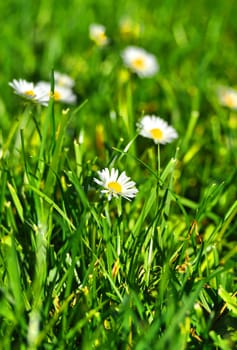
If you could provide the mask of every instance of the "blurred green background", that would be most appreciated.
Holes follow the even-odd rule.
[[[200,87],[205,83],[207,78],[227,81],[229,85],[235,84],[237,71],[235,56],[236,52],[236,33],[237,27],[235,16],[237,5],[234,0],[220,1],[193,1],[171,0],[158,1],[144,0],[142,3],[138,1],[108,1],[103,0],[97,1],[87,0],[63,1],[43,0],[39,1],[11,0],[0,4],[0,14],[2,26],[1,33],[1,55],[0,59],[1,71],[1,97],[3,106],[8,103],[10,90],[6,88],[7,82],[13,78],[23,77],[30,80],[48,78],[51,68],[66,71],[78,80],[91,78],[91,68],[86,67],[91,54],[91,43],[88,39],[88,27],[93,21],[104,24],[111,39],[110,50],[116,51],[127,44],[135,44],[143,47],[156,54],[160,62],[162,76],[173,82],[176,89],[182,90],[193,85]],[[119,33],[119,22],[124,17],[131,18],[133,22],[139,26],[138,34],[122,39]]]

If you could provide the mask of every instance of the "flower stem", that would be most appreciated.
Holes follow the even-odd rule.
[[[161,170],[160,161],[160,145],[158,142],[157,147],[157,174],[156,191],[157,199],[156,204],[157,202],[156,214],[158,213],[159,205],[159,197],[160,181],[160,174]]]

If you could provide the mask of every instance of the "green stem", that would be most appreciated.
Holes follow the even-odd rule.
[[[158,142],[157,147],[157,171],[158,181],[160,178],[160,168],[161,170],[160,161],[160,145]],[[158,182],[159,184],[159,181]]]
[[[158,142],[157,147],[157,174],[156,191],[157,198],[156,203],[157,203],[156,210],[156,215],[158,214],[159,206],[159,197],[160,181],[161,166],[160,163],[160,145]]]
[[[106,256],[108,268],[109,275],[111,276],[112,271],[113,259],[113,251],[111,239],[112,224],[111,223],[109,208],[109,201],[108,201],[105,206],[105,212],[106,222],[104,222],[103,229],[103,235],[105,239],[106,243]]]
[[[122,213],[122,207],[121,198],[118,198],[117,203],[118,222],[117,229],[117,253],[118,257],[120,256],[121,252],[121,233],[120,233],[122,221],[121,217]]]
[[[153,247],[154,237],[154,231],[155,227],[154,225],[151,229],[151,233],[149,249],[147,261],[146,274],[146,282],[147,288],[149,285],[150,274],[152,262]]]

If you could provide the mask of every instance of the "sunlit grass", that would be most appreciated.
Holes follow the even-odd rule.
[[[236,324],[237,307],[236,290],[236,185],[237,117],[233,92],[236,87],[235,2],[188,2],[166,1],[154,5],[152,1],[139,2],[75,1],[71,5],[65,2],[42,1],[38,3],[12,1],[0,5],[3,22],[1,46],[0,147],[0,349],[173,349],[234,349],[237,343]],[[28,82],[47,82],[47,103],[42,105],[21,93],[16,96],[9,84],[14,79],[24,79]],[[129,65],[123,61],[123,51],[131,46],[143,49],[159,62],[151,74],[139,74],[145,63],[139,59]],[[90,24],[100,24],[103,31],[96,40],[91,37]],[[70,83],[68,96],[60,99],[58,84]],[[232,94],[223,102],[220,86]]]

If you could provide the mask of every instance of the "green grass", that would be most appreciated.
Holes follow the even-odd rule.
[[[236,44],[237,27],[235,15],[237,8],[235,1],[139,1],[74,0],[70,2],[11,0],[0,4],[1,23],[0,92],[0,349],[123,349],[150,350],[214,349],[231,350],[237,346],[236,216],[237,212],[236,188],[237,168],[237,112],[220,106],[215,90],[220,84],[235,87],[237,81]],[[70,107],[50,102],[48,107],[27,104],[8,87],[9,80],[21,78],[34,81],[50,79],[52,68],[68,74],[76,80],[74,91],[79,99],[77,105]],[[126,172],[136,183],[139,193],[131,202],[121,199],[108,201],[93,180],[98,170],[112,166]],[[137,135],[136,124],[143,114],[156,114],[168,121],[180,134],[176,141],[160,147],[160,168],[157,176],[157,147],[149,140]],[[161,71],[153,78],[143,79],[128,73],[121,60],[120,51],[128,45],[140,46],[157,55]],[[104,24],[110,41],[108,46],[99,49],[88,37],[88,26],[94,22]],[[119,22],[126,15],[134,21],[132,32],[126,36],[120,35]]]

